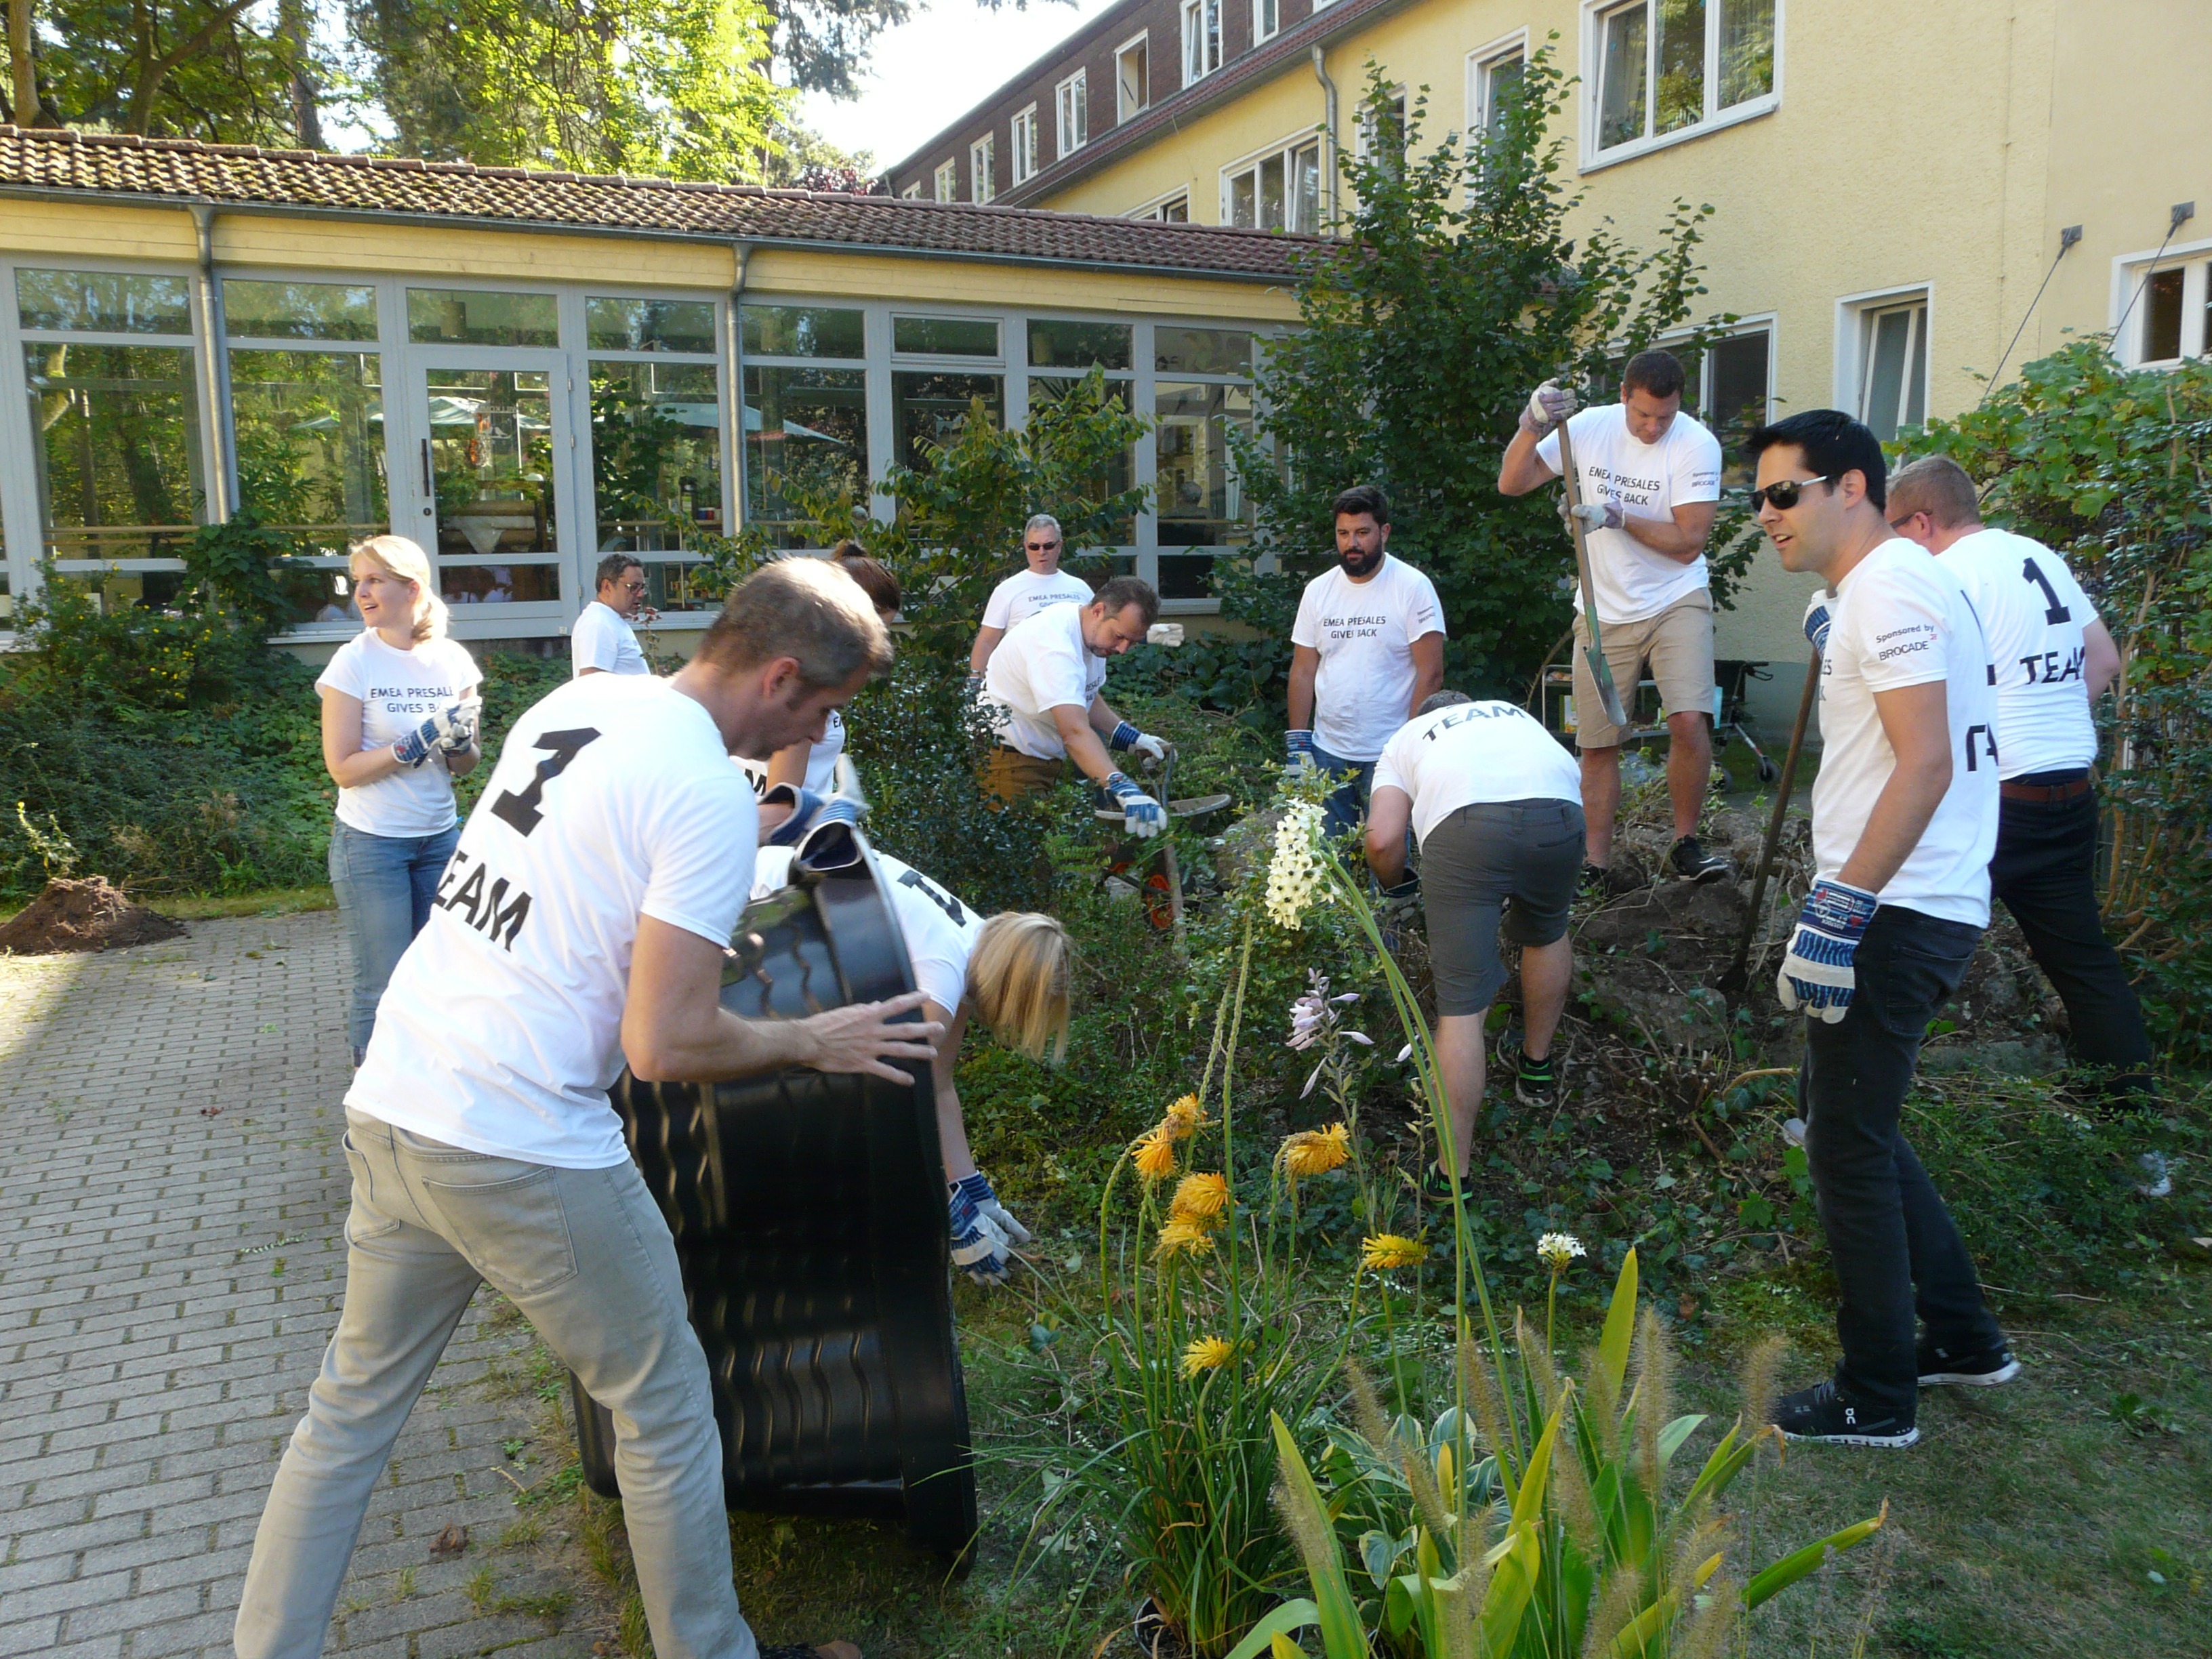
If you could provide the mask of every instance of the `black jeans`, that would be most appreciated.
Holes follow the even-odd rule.
[[[1809,1021],[1800,1097],[1808,1124],[1806,1147],[1820,1214],[1840,1289],[1838,1328],[1844,1355],[1835,1373],[1838,1389],[1856,1401],[1914,1418],[1917,1397],[1916,1309],[1931,1340],[1954,1351],[1976,1352],[2002,1340],[2001,1331],[1986,1307],[1966,1246],[1920,1162],[1899,1132],[1899,1115],[1923,1035],[1938,1006],[1955,990],[1977,946],[1981,929],[1896,906],[1882,905],[1855,952],[1856,991],[1842,1022]]]
[[[2112,1093],[2149,1095],[2151,1048],[2138,1000],[2118,953],[2105,933],[2094,889],[2094,869],[2098,833],[2096,794],[2088,791],[2071,800],[2049,804],[2009,799],[2001,801],[1999,835],[1990,868],[1993,892],[2018,921],[2030,952],[2068,1009],[2075,1060],[2084,1065],[2115,1069]],[[2080,774],[2051,774],[2023,781],[2057,781]]]

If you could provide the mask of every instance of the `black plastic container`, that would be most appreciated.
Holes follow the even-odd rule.
[[[947,1212],[931,1079],[925,1066],[909,1085],[801,1071],[714,1085],[643,1084],[625,1073],[611,1092],[631,1149],[672,1230],[692,1321],[710,1364],[729,1505],[744,1510],[900,1519],[911,1542],[961,1562],[977,1528],[964,1389],[950,1307]],[[747,1018],[798,1018],[830,1008],[888,999],[915,988],[907,949],[872,856],[827,875],[794,865],[795,885],[748,906],[724,969],[721,1006]],[[613,1422],[570,1377],[585,1476],[593,1491],[615,1497]]]

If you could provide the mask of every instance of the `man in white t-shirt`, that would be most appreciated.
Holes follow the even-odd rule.
[[[482,1279],[510,1298],[615,1419],[617,1468],[647,1622],[659,1652],[737,1658],[758,1652],[732,1593],[719,1443],[703,1350],[690,1326],[672,1237],[627,1148],[607,1091],[628,1061],[641,1079],[710,1082],[799,1066],[908,1081],[908,1067],[931,1063],[941,1026],[919,1019],[920,994],[788,1022],[746,1022],[722,1010],[719,996],[726,941],[749,894],[756,833],[754,799],[730,754],[773,751],[811,735],[890,659],[890,641],[859,588],[829,567],[801,559],[762,569],[738,588],[686,666],[670,679],[595,674],[555,690],[517,720],[441,885],[431,919],[393,973],[364,1062],[348,1094],[344,1148],[353,1182],[343,1304],[337,1328],[261,1518],[235,1625],[240,1659],[319,1652],[368,1499],[410,1410]],[[818,1651],[858,1659],[845,1643]]]
[[[1899,1124],[1922,1039],[1939,1006],[1955,992],[1986,925],[1998,800],[1997,705],[1984,634],[1953,572],[1893,531],[1884,514],[1886,469],[1879,442],[1865,426],[1837,410],[1812,410],[1757,429],[1747,442],[1758,466],[1753,505],[1785,569],[1821,578],[1807,612],[1806,635],[1821,655],[1820,725],[1823,750],[1812,801],[1815,874],[1777,981],[1783,1007],[1808,1014],[1799,1098],[1815,1197],[1839,1287],[1840,1361],[1832,1379],[1783,1397],[1773,1419],[1791,1437],[1885,1448],[1915,1443],[1919,1386],[2003,1383],[2019,1370],[1985,1304],[1965,1243]]]
[[[597,568],[595,599],[580,612],[571,631],[572,678],[603,672],[622,675],[644,675],[651,672],[632,626],[632,619],[641,616],[649,623],[656,615],[644,603],[648,586],[642,564],[630,555],[617,553],[603,557]]]
[[[1559,424],[1565,422],[1575,453],[1594,599],[1606,660],[1625,702],[1632,701],[1648,666],[1660,693],[1669,734],[1668,775],[1675,840],[1667,861],[1672,876],[1698,882],[1726,876],[1727,861],[1703,849],[1695,833],[1711,782],[1714,690],[1712,603],[1704,550],[1717,511],[1722,459],[1719,443],[1697,419],[1680,412],[1686,377],[1673,355],[1656,349],[1632,356],[1623,372],[1620,401],[1575,412],[1574,394],[1549,381],[1533,393],[1503,460],[1498,488],[1510,497],[1524,495],[1560,475]],[[1609,868],[1620,787],[1619,752],[1624,732],[1607,720],[1586,659],[1587,623],[1577,605],[1574,639],[1574,702],[1589,834],[1588,860],[1595,872]]]
[[[1559,1103],[1550,1052],[1573,973],[1568,919],[1580,872],[1584,842],[1577,765],[1542,724],[1515,704],[1438,691],[1389,740],[1375,766],[1365,833],[1367,856],[1376,878],[1407,896],[1406,845],[1409,824],[1421,849],[1423,902],[1437,1000],[1436,1048],[1449,1110],[1452,1164],[1431,1165],[1422,1184],[1428,1197],[1448,1204],[1453,1185],[1466,1180],[1471,1140],[1485,1085],[1484,1030],[1487,1012],[1507,976],[1498,948],[1499,932],[1521,948],[1522,1039],[1516,1060],[1516,1097],[1524,1104],[1547,1113]]]
[[[1326,828],[1333,836],[1357,825],[1365,811],[1376,760],[1390,738],[1443,683],[1445,625],[1436,589],[1427,574],[1388,554],[1391,510],[1382,489],[1364,484],[1343,491],[1334,502],[1338,567],[1313,578],[1304,589],[1292,629],[1285,743],[1289,769],[1345,775],[1327,799]]]
[[[2098,811],[2091,773],[2098,744],[2090,707],[2119,673],[2120,658],[2113,639],[2059,555],[2034,540],[1981,524],[1975,485],[1954,460],[1936,455],[1910,463],[1890,483],[1887,513],[1893,528],[1932,553],[1961,580],[1987,635],[1996,676],[2001,768],[1999,830],[1990,871],[1993,890],[2018,922],[2028,948],[2067,1008],[2075,1058],[2110,1073],[2102,1089],[2114,1101],[2152,1103],[2151,1047],[2136,995],[2103,926],[2095,886]],[[2166,1178],[2162,1165],[2146,1170],[2151,1186]]]
[[[1011,629],[988,665],[982,697],[997,722],[1001,741],[988,763],[985,787],[1003,802],[1056,787],[1069,759],[1121,809],[1127,830],[1141,838],[1161,833],[1166,827],[1165,810],[1117,768],[1109,752],[1133,752],[1142,761],[1155,764],[1165,757],[1166,744],[1121,718],[1102,696],[1108,660],[1143,641],[1158,611],[1158,595],[1139,578],[1118,575],[1105,582],[1088,604],[1064,603],[1048,607]]]
[[[993,591],[971,650],[970,676],[982,676],[991,656],[1009,629],[1052,605],[1063,603],[1088,604],[1092,597],[1091,586],[1081,578],[1059,569],[1064,543],[1061,527],[1053,515],[1040,514],[1030,518],[1023,533],[1026,568],[1002,580]]]

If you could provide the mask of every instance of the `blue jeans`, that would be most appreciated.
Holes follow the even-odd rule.
[[[1350,778],[1333,790],[1324,799],[1326,834],[1332,838],[1359,825],[1364,820],[1376,762],[1352,762],[1333,756],[1316,746],[1312,752],[1315,762],[1322,770],[1333,775],[1351,773]]]
[[[433,896],[460,834],[458,824],[437,834],[413,838],[375,836],[334,820],[328,857],[329,875],[348,936],[353,972],[348,1037],[358,1066],[373,1031],[377,1005],[400,957],[428,919]]]

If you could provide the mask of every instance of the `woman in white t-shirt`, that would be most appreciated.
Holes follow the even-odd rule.
[[[840,792],[839,770],[847,734],[841,710],[830,711],[822,741],[793,744],[763,763],[741,760],[739,763],[754,781],[757,794],[778,785],[787,783],[823,798],[842,793],[858,793],[856,781],[849,792]],[[858,543],[848,539],[838,543],[830,560],[863,588],[886,627],[896,621],[903,601],[900,582],[884,565],[866,553]]]
[[[472,771],[478,759],[476,733],[481,675],[468,651],[446,636],[447,613],[423,550],[412,540],[389,535],[369,538],[351,549],[349,568],[364,630],[339,649],[316,682],[322,702],[322,744],[326,769],[340,788],[329,852],[329,872],[349,940],[353,972],[348,1038],[357,1066],[368,1042],[379,1000],[400,957],[423,924],[459,830],[451,778]]]

